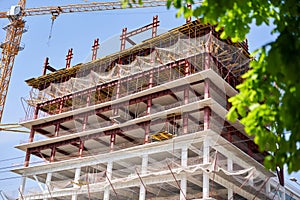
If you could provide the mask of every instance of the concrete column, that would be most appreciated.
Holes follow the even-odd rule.
[[[107,181],[106,179],[107,185],[104,190],[104,195],[103,200],[109,200],[110,192],[110,187],[111,187],[109,183],[111,181],[112,175],[112,169],[113,165],[112,161],[109,161],[107,164],[106,177]]]
[[[203,199],[208,198],[209,198],[209,174],[205,171],[203,171]],[[203,142],[203,164],[208,164],[209,162],[209,150],[210,152],[209,142],[207,138],[205,138]]]
[[[147,172],[148,162],[149,159],[147,154],[146,154],[142,156],[142,166],[141,173],[142,175],[146,173]]]
[[[23,199],[23,195],[25,190],[26,180],[26,176],[23,175],[22,177],[20,186],[19,191],[19,199]]]
[[[232,171],[233,169],[233,162],[231,158],[227,158],[227,169],[228,171]],[[232,188],[228,188],[228,200],[233,200],[233,192]]]
[[[47,175],[45,185],[45,190],[48,191],[48,186],[50,188],[51,181],[52,177],[52,172],[51,172],[47,173]]]
[[[147,155],[143,155],[142,158],[141,174],[142,175],[146,173],[147,172],[148,160],[148,155],[146,154]],[[146,189],[142,183],[141,182],[140,187],[139,200],[145,200],[146,198]]]
[[[282,187],[281,200],[285,200],[286,198],[286,192],[285,187]]]
[[[51,193],[51,186],[50,185],[52,176],[52,172],[48,172],[50,173],[47,173],[45,184],[44,192],[45,196],[46,194],[50,194],[51,196],[50,191]],[[46,200],[49,198],[45,198],[42,200]]]
[[[180,188],[181,186],[180,195],[180,200],[186,200],[187,186],[187,179],[186,174],[184,174],[180,182]],[[186,146],[182,148],[181,155],[181,165],[183,168],[187,167],[188,155],[188,150],[187,146]]]
[[[81,168],[76,168],[75,171],[74,182],[77,183],[79,181],[80,177]],[[73,194],[72,196],[72,200],[77,200],[77,194]],[[81,186],[74,184],[73,183],[73,187],[79,188]]]

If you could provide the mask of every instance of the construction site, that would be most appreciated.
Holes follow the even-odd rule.
[[[243,125],[238,122],[230,122],[225,118],[231,106],[228,99],[238,93],[235,87],[243,81],[241,76],[250,69],[249,63],[253,59],[248,50],[248,41],[233,43],[230,39],[224,40],[220,39],[221,32],[215,31],[215,27],[209,24],[204,24],[199,18],[193,21],[189,18],[186,23],[159,35],[157,30],[160,24],[159,16],[155,15],[150,23],[133,30],[123,29],[120,38],[119,51],[103,57],[97,57],[97,52],[101,46],[99,39],[95,39],[92,49],[92,61],[71,66],[73,53],[71,48],[66,58],[66,66],[61,70],[49,65],[49,58],[45,59],[42,76],[29,78],[26,82],[31,89],[27,102],[28,106],[25,118],[20,124],[30,131],[28,141],[15,147],[25,153],[24,165],[11,170],[22,177],[19,190],[19,200],[67,199],[78,200],[88,199],[119,200],[135,199],[142,200],[159,200],[226,199],[230,200],[257,199],[283,199],[300,200],[300,190],[285,183],[282,170],[274,172],[265,169],[263,162],[268,152],[260,152],[252,137],[246,135]],[[152,36],[136,44],[131,37],[149,30]],[[33,157],[37,157],[43,162],[32,162]],[[33,181],[36,189],[31,189]],[[132,46],[126,48],[127,43]],[[30,188],[26,185],[31,182]]]

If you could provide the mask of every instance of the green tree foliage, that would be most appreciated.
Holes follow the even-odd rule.
[[[224,28],[220,38],[225,38],[230,37],[233,42],[242,41],[250,29],[250,24],[254,23],[258,26],[264,24],[268,25],[272,23],[274,28],[272,34],[278,35],[277,39],[273,42],[264,45],[255,51],[253,55],[257,58],[251,62],[251,69],[247,73],[243,75],[244,82],[236,88],[241,92],[228,100],[233,104],[227,116],[229,120],[234,121],[239,117],[241,123],[245,126],[245,130],[249,135],[253,136],[261,151],[266,150],[272,154],[265,159],[265,166],[270,169],[274,170],[277,166],[282,167],[286,164],[288,168],[289,173],[300,170],[300,50],[300,36],[299,38],[300,20],[299,16],[300,8],[299,0],[240,0],[236,1],[204,0],[200,5],[191,0],[167,0],[167,8],[173,7],[178,8],[177,17],[182,16],[187,17],[191,16],[203,18],[203,23],[209,23],[216,26],[217,31]],[[188,9],[187,4],[192,4],[192,10]],[[131,0],[123,0],[125,6]],[[140,0],[132,2],[143,2]]]

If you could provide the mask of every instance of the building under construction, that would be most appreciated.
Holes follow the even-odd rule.
[[[12,170],[21,175],[20,199],[102,199],[107,200],[120,199],[162,199],[166,200],[209,199],[300,199],[293,188],[283,186],[283,178],[281,172],[275,173],[266,170],[262,164],[267,152],[259,152],[257,146],[250,137],[245,134],[243,127],[239,122],[232,123],[225,118],[230,106],[227,100],[238,92],[234,87],[242,81],[241,75],[249,69],[250,58],[246,43],[233,43],[229,40],[221,40],[218,34],[210,24],[203,24],[198,20],[183,25],[160,35],[155,35],[159,20],[154,16],[153,23],[130,32],[123,28],[120,52],[101,58],[96,58],[98,41],[95,41],[92,62],[70,66],[71,50],[68,57],[65,69],[55,70],[45,61],[44,75],[26,81],[32,89],[28,103],[32,109],[27,115],[22,125],[31,130],[28,142],[15,147],[26,152],[24,167]],[[152,37],[136,45],[129,37],[145,30],[152,30]],[[34,191],[26,187],[28,179],[35,181],[37,187]],[[30,158],[34,155],[41,158],[43,162],[34,163]],[[125,45],[126,41],[134,45],[126,50]],[[45,137],[35,137],[39,134]],[[47,74],[47,70],[53,71]]]

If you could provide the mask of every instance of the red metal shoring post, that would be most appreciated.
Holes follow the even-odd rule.
[[[191,17],[188,17],[186,20],[186,24],[190,23],[191,21]],[[187,8],[191,10],[192,9],[192,5],[191,4],[187,4]]]
[[[72,48],[68,50],[68,53],[66,57],[66,67],[67,69],[70,68],[71,60],[73,57],[73,49]]]
[[[121,51],[125,50],[126,38],[127,28],[123,28],[121,38],[121,44],[120,51]]]
[[[43,74],[41,75],[46,75],[47,68],[49,64],[49,59],[47,56],[45,59],[43,70]]]
[[[94,43],[92,47],[92,60],[96,60],[97,54],[97,52],[99,48],[99,38],[98,38],[94,40]]]
[[[114,147],[116,135],[114,132],[112,135],[111,133],[110,144],[110,151],[111,153],[114,149]]]
[[[150,127],[150,122],[148,122],[145,126],[145,131],[144,144],[145,144],[149,143],[149,139]]]
[[[55,161],[56,147],[55,145],[54,145],[51,150],[50,161],[50,162],[54,162]]]
[[[206,78],[204,81],[204,99],[210,98],[210,80]]]
[[[153,17],[152,30],[152,38],[155,37],[156,37],[157,33],[157,28],[159,24],[158,17],[158,15],[157,15]]]
[[[24,167],[28,167],[29,165],[30,157],[30,153],[28,149],[27,148],[26,152],[24,164]]]
[[[204,106],[204,130],[206,130],[210,128],[210,121],[211,111],[210,107],[206,106],[205,108]]]

